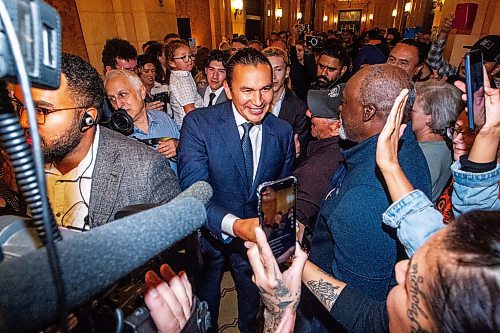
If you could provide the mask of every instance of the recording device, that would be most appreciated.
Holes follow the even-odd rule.
[[[109,121],[109,126],[114,130],[127,136],[131,135],[134,130],[134,123],[132,117],[128,114],[126,110],[120,108],[112,112],[111,117]]]
[[[310,36],[306,36],[306,45],[310,47],[314,50],[318,50],[322,48],[324,43],[324,39],[323,36],[316,36],[308,35]]]
[[[160,101],[164,103],[163,106],[163,112],[167,113],[168,115],[168,104],[170,101],[169,95],[168,92],[159,92],[161,93],[154,94],[153,97],[152,101]]]
[[[188,39],[189,47],[191,48],[196,47],[196,38],[190,38]]]
[[[159,254],[200,227],[206,219],[205,205],[212,196],[212,189],[206,182],[198,182],[168,203],[104,225],[84,233],[77,233],[56,244],[62,268],[62,277],[67,293],[68,305],[70,309],[83,305],[101,295],[120,280],[139,268]],[[46,258],[45,247],[35,251],[31,251],[19,257],[12,257],[3,261],[0,265],[0,274],[2,281],[0,285],[0,332],[14,332],[35,331],[47,325],[57,317],[57,302],[51,274]],[[21,313],[23,320],[18,320]]]
[[[465,54],[465,70],[466,84],[468,125],[470,131],[475,131],[474,117],[479,118],[485,118],[484,93],[484,84],[483,61],[481,50],[473,50]]]
[[[19,42],[31,84],[35,87],[57,89],[60,83],[61,49],[61,22],[60,17],[57,11],[41,0],[3,0],[4,3],[12,20]],[[0,78],[5,78],[12,82],[17,82],[16,75],[16,70],[17,66],[10,45],[5,37],[6,33],[6,28],[4,22],[0,21],[0,30],[2,37],[0,40]]]
[[[262,183],[257,189],[258,200],[259,220],[261,227],[265,233],[272,251],[278,263],[282,263],[291,257],[295,253],[296,231],[296,186],[297,180],[294,175],[280,180]]]

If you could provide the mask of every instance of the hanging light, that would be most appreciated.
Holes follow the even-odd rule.
[[[411,11],[411,2],[406,2],[408,3],[405,3],[404,9],[405,13],[410,13]]]
[[[392,17],[396,17],[397,15],[397,9],[393,9],[392,13]]]

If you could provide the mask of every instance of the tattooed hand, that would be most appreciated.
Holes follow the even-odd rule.
[[[293,327],[293,325],[279,325],[284,318],[290,323],[290,310],[294,314],[300,298],[301,282],[302,271],[308,256],[303,252],[298,244],[296,245],[295,258],[291,266],[285,272],[281,273],[267,241],[264,233],[260,227],[255,228],[256,243],[246,242],[245,245],[248,249],[247,254],[254,273],[253,280],[258,288],[264,304],[266,308],[265,313],[265,325],[264,332],[291,332],[281,327]],[[288,316],[284,317],[285,312],[288,308],[287,315]]]

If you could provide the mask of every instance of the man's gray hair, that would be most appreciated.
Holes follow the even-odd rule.
[[[446,127],[453,125],[462,109],[463,109],[463,104],[461,98],[461,93],[458,88],[445,82],[434,80],[430,80],[425,82],[418,82],[415,87],[418,101],[425,115],[430,115],[431,118],[427,125],[433,132],[444,135]]]
[[[139,77],[134,73],[131,72],[127,70],[119,69],[114,69],[106,72],[105,84],[105,86],[108,81],[114,77],[120,77],[118,76],[124,77],[130,82],[138,94],[141,90],[143,86],[143,84]]]

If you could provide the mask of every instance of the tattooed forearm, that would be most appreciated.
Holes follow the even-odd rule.
[[[324,304],[329,312],[333,306],[339,295],[339,286],[335,286],[321,278],[320,277],[319,281],[311,280],[306,282],[307,286],[316,297]]]
[[[411,303],[410,308],[407,309],[407,315],[411,323],[411,333],[427,333],[428,331],[422,327],[421,320],[428,320],[428,316],[422,307],[422,298],[425,298],[425,296],[421,290],[420,287],[423,282],[423,277],[418,274],[418,268],[417,264],[413,264],[410,269],[410,285],[409,292],[410,290]]]

